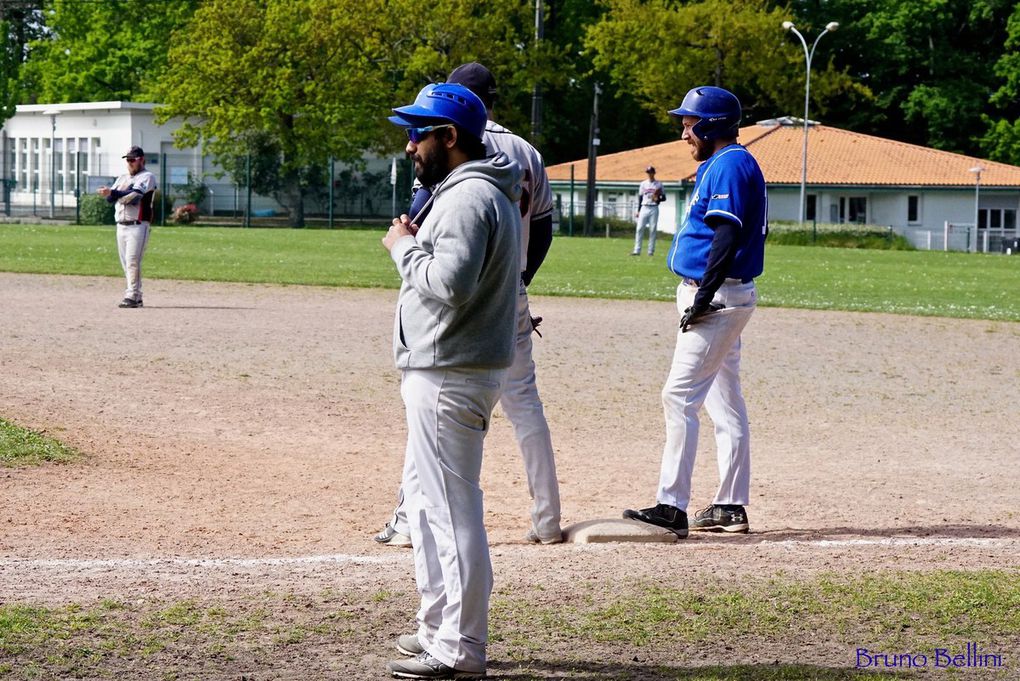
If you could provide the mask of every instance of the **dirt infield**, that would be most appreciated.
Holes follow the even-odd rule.
[[[413,580],[409,552],[374,545],[369,539],[389,516],[400,474],[404,428],[390,338],[395,291],[147,281],[145,309],[118,310],[119,281],[113,279],[0,274],[0,415],[63,440],[88,455],[76,465],[0,470],[0,603],[60,603],[115,599],[211,597],[240,600],[260,590],[315,598],[325,590],[394,593],[349,642],[323,646],[302,659],[269,659],[270,678],[328,678],[340,668],[351,678],[374,678],[389,653],[389,638],[403,631],[413,614]],[[745,537],[696,536],[678,545],[527,546],[527,488],[508,422],[498,413],[488,438],[483,480],[498,594],[540,583],[553,598],[569,599],[593,588],[615,589],[629,579],[671,573],[697,581],[697,574],[802,574],[893,569],[1015,567],[1020,550],[1020,514],[1017,509],[1020,378],[1020,323],[759,308],[744,335],[744,386],[752,421],[752,534]],[[540,386],[556,445],[565,523],[618,516],[622,508],[653,503],[663,436],[659,393],[672,353],[677,313],[670,303],[537,298],[531,304],[545,319],[536,347]],[[710,503],[717,477],[708,418],[694,480],[694,507]],[[845,651],[781,651],[788,658],[846,665]],[[634,651],[601,647],[602,664],[630,662]],[[540,678],[570,677],[552,658],[531,671]],[[767,647],[735,656],[748,662],[781,656]],[[657,678],[626,668],[630,678]],[[495,643],[493,660],[507,653]]]

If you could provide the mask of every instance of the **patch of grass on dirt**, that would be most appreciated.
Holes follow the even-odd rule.
[[[73,449],[48,436],[20,427],[0,417],[0,465],[13,466],[28,466],[48,462],[67,463],[81,455]]]
[[[648,581],[620,583],[609,593],[590,592],[588,596],[564,602],[541,599],[541,589],[517,589],[497,595],[491,606],[492,674],[518,679],[543,678],[730,680],[899,678],[904,668],[855,668],[856,651],[861,648],[890,655],[923,653],[929,657],[928,671],[934,671],[934,648],[945,648],[962,655],[968,642],[976,643],[984,653],[1004,656],[1004,668],[981,670],[1008,675],[1017,671],[1013,653],[1020,644],[1020,573],[1008,571],[940,572],[923,573],[879,573],[854,577],[823,575],[800,580],[784,577],[666,588]],[[102,602],[92,606],[37,607],[30,604],[0,605],[0,666],[5,678],[236,678],[240,670],[257,674],[285,671],[306,678],[334,678],[337,662],[392,654],[389,636],[407,627],[415,598],[410,591],[380,604],[368,591],[288,597],[264,592],[228,601]]]
[[[263,592],[231,603],[186,600],[127,603],[108,600],[88,608],[76,603],[54,608],[29,605],[0,605],[0,679],[100,678],[238,678],[233,669],[272,669],[275,654],[291,660],[307,646],[317,650],[338,644],[365,629],[361,624],[367,599],[355,597],[333,608],[321,598],[291,598]]]
[[[943,571],[928,573],[880,573],[853,578],[827,574],[805,582],[782,578],[734,584],[669,588],[641,583],[617,589],[618,597],[607,603],[586,602],[536,608],[509,596],[493,600],[492,638],[506,643],[517,661],[539,656],[551,637],[561,642],[581,639],[643,648],[716,646],[721,635],[727,645],[739,650],[749,641],[767,641],[793,651],[807,642],[840,648],[851,658],[857,648],[893,653],[922,652],[933,658],[935,648],[950,648],[954,654],[964,653],[967,641],[977,643],[989,654],[1008,654],[1020,645],[1020,573],[997,571]],[[535,631],[549,632],[536,638]]]

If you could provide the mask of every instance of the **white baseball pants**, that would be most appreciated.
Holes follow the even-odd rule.
[[[739,380],[740,336],[757,305],[756,284],[727,279],[712,301],[726,307],[701,318],[684,333],[678,328],[676,345],[671,369],[662,392],[666,430],[657,501],[686,511],[690,499],[692,475],[698,441],[700,408],[703,404],[714,424],[720,484],[713,503],[745,505],[749,502],[750,465],[750,439],[748,418]],[[698,287],[692,284],[681,283],[677,290],[677,306],[680,314],[693,303]]]
[[[521,281],[517,304],[517,334],[513,364],[508,371],[506,386],[500,398],[500,404],[511,423],[523,459],[530,495],[532,499],[531,519],[535,532],[541,540],[559,540],[562,534],[560,525],[561,513],[559,490],[551,436],[537,386],[536,369],[532,354],[533,349],[531,316],[526,287]]]
[[[654,254],[657,234],[658,214],[658,205],[651,206],[641,205],[636,223],[635,240],[633,253],[638,254],[641,252],[643,237],[643,233],[646,228],[649,232],[648,253],[650,255]]]
[[[536,370],[532,355],[533,346],[531,316],[526,287],[521,281],[517,304],[517,334],[513,364],[508,371],[505,388],[500,398],[500,403],[513,428],[524,464],[530,495],[532,499],[531,517],[534,530],[541,540],[559,539],[561,535],[561,505],[551,436],[537,387]],[[406,535],[410,535],[405,506],[405,492],[402,486],[398,493],[398,503],[390,523],[396,531]]]
[[[142,299],[142,273],[141,264],[148,241],[150,232],[150,223],[144,222],[137,225],[117,224],[117,241],[120,260],[126,279],[127,287],[124,293],[124,298],[137,301]]]
[[[408,433],[403,485],[414,558],[417,586],[421,599],[418,615],[418,639],[434,658],[461,671],[480,672],[485,670],[489,598],[492,587],[492,574],[487,537],[483,522],[483,495],[479,483],[484,438],[489,426],[492,411],[505,381],[506,370],[455,369],[404,370],[400,391],[405,405]]]

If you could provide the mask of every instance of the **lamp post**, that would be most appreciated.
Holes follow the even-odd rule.
[[[49,115],[51,119],[51,135],[50,158],[51,173],[50,174],[50,191],[49,216],[52,220],[55,216],[55,180],[56,172],[55,163],[56,159],[55,154],[55,139],[56,117],[60,112],[58,109],[52,108],[44,111],[43,115]]]
[[[806,61],[806,74],[805,97],[803,127],[802,172],[800,195],[800,211],[799,215],[801,225],[805,223],[806,197],[807,158],[808,134],[808,119],[811,63],[815,49],[819,41],[826,33],[836,31],[840,25],[836,22],[829,22],[826,26],[824,31],[818,35],[809,51],[804,36],[798,31],[793,22],[785,20],[782,24],[784,29],[793,32],[800,40],[804,50]]]
[[[978,251],[979,217],[979,198],[981,174],[985,168],[979,164],[969,169],[969,172],[975,173],[975,191],[974,214],[975,225],[974,230],[974,236],[975,251]],[[970,241],[968,237],[968,252]]]

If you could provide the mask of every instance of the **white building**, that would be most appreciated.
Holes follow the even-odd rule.
[[[157,125],[154,118],[155,103],[113,102],[19,105],[14,116],[5,122],[0,133],[0,178],[10,189],[9,204],[16,212],[46,217],[73,217],[78,188],[83,193],[90,193],[126,171],[123,155],[132,144],[142,147],[146,154],[146,165],[156,176],[170,209],[174,203],[172,186],[186,184],[191,180],[204,183],[210,192],[199,209],[206,214],[244,214],[247,197],[245,189],[237,186],[200,148],[180,149],[173,144],[173,133],[181,123],[173,120],[164,125]],[[372,197],[375,211],[390,212],[390,159],[372,159],[368,165],[377,178],[385,174],[385,188],[376,187]],[[255,214],[285,214],[285,210],[272,198],[252,195],[251,211]],[[8,205],[4,196],[0,194],[0,212]],[[343,171],[342,164],[336,164],[337,175]],[[341,198],[334,197],[334,206],[342,203]],[[348,201],[366,200],[361,196]]]

